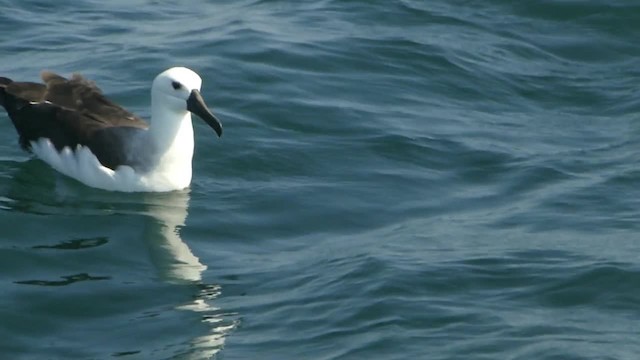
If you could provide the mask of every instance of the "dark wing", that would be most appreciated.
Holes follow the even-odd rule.
[[[103,165],[114,168],[118,165],[127,163],[122,134],[146,129],[149,125],[141,119],[106,98],[95,84],[75,74],[70,80],[50,72],[42,72],[42,78],[45,84],[26,82],[14,82],[9,79],[0,77],[0,105],[5,107],[20,137],[20,143],[24,149],[30,149],[30,142],[44,137],[49,139],[59,151],[68,145],[72,150],[79,144],[87,146],[91,149]]]
[[[46,85],[46,90],[42,99],[65,108],[74,110],[90,117],[94,120],[110,126],[128,126],[140,128],[147,128],[148,126],[144,121],[108,99],[104,96],[99,88],[92,82],[87,80],[78,74],[74,74],[70,80],[48,71],[43,71],[41,76]]]

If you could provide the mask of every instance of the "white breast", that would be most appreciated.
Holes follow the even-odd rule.
[[[89,148],[84,146],[79,146],[73,151],[67,146],[59,153],[49,139],[42,138],[37,141],[31,142],[32,150],[36,156],[51,166],[56,170],[89,186],[111,191],[134,192],[163,192],[183,189],[189,186],[191,179],[191,159],[185,163],[176,161],[163,163],[164,166],[154,168],[148,172],[142,173],[136,172],[131,166],[119,166],[115,171],[103,166]]]

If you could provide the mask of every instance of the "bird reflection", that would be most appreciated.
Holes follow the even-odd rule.
[[[187,244],[181,239],[180,228],[184,226],[188,214],[189,190],[160,194],[149,194],[145,202],[148,204],[147,212],[149,219],[146,225],[144,238],[147,242],[151,258],[161,278],[165,281],[173,283],[191,283],[201,281],[203,272],[208,268],[193,253]]]
[[[222,349],[226,336],[236,325],[221,309],[214,306],[214,300],[220,296],[221,289],[219,285],[206,283],[203,279],[203,273],[207,268],[182,238],[180,232],[188,215],[190,196],[189,190],[149,194],[129,194],[102,192],[87,188],[61,176],[55,176],[37,160],[23,163],[10,163],[16,169],[12,174],[12,179],[4,188],[0,188],[0,209],[38,215],[68,216],[77,214],[79,206],[76,199],[83,199],[81,207],[83,216],[119,215],[115,218],[105,218],[104,224],[120,224],[120,216],[133,215],[134,220],[141,216],[144,220],[141,237],[146,246],[148,255],[160,281],[169,284],[178,292],[187,294],[184,301],[174,306],[175,311],[191,314],[204,325],[205,331],[188,340],[187,345],[176,357],[182,359],[211,359]],[[61,275],[50,274],[46,279],[32,279],[30,271],[28,279],[16,279],[13,283],[28,286],[66,287],[88,282],[113,280],[111,274],[86,272],[82,264],[77,264],[77,271]],[[101,248],[111,241],[109,233],[92,233],[88,236],[61,239],[58,243],[50,243],[50,239],[31,246],[34,251],[72,251]],[[137,238],[140,233],[130,234],[131,238]],[[184,326],[193,326],[193,322],[187,322]],[[118,356],[129,352],[117,352]]]
[[[185,225],[190,197],[189,190],[160,194],[149,194],[147,199],[149,220],[146,226],[144,237],[147,242],[151,258],[161,278],[165,281],[173,284],[196,285],[198,292],[191,301],[176,307],[180,310],[197,312],[202,317],[202,321],[210,326],[209,333],[192,340],[190,352],[183,356],[188,359],[210,359],[223,347],[225,334],[232,329],[234,324],[225,323],[220,309],[211,305],[211,301],[220,295],[220,285],[202,283],[202,274],[207,268],[180,237],[180,229]]]

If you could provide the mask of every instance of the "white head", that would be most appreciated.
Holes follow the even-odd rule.
[[[183,113],[189,111],[201,118],[214,129],[220,137],[222,133],[222,126],[220,122],[211,112],[207,107],[200,93],[200,89],[202,84],[202,80],[198,74],[188,68],[182,67],[173,67],[159,74],[154,80],[152,86],[152,98],[155,106],[161,106],[163,111],[169,111],[179,113]]]

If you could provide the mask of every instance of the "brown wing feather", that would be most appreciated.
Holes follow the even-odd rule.
[[[51,72],[43,71],[41,76],[46,86],[46,90],[44,99],[54,104],[77,111],[92,118],[106,126],[124,126],[142,128],[147,128],[148,124],[143,120],[106,98],[94,82],[88,80],[78,74],[74,74],[70,80]]]
[[[28,151],[31,142],[40,138],[48,138],[58,150],[68,146],[73,150],[78,144],[89,146],[103,165],[114,168],[121,164],[136,165],[136,159],[130,159],[126,149],[126,140],[148,126],[146,122],[106,98],[95,84],[79,75],[73,75],[71,79],[67,79],[54,73],[45,71],[41,74],[44,84],[28,82],[14,82],[7,78],[0,77],[0,103],[7,111],[20,137],[20,144]]]
[[[42,84],[31,82],[12,82],[7,84],[5,88],[7,93],[12,95],[17,98],[24,100],[28,102],[39,102],[44,101],[44,95],[46,91],[46,87]]]

